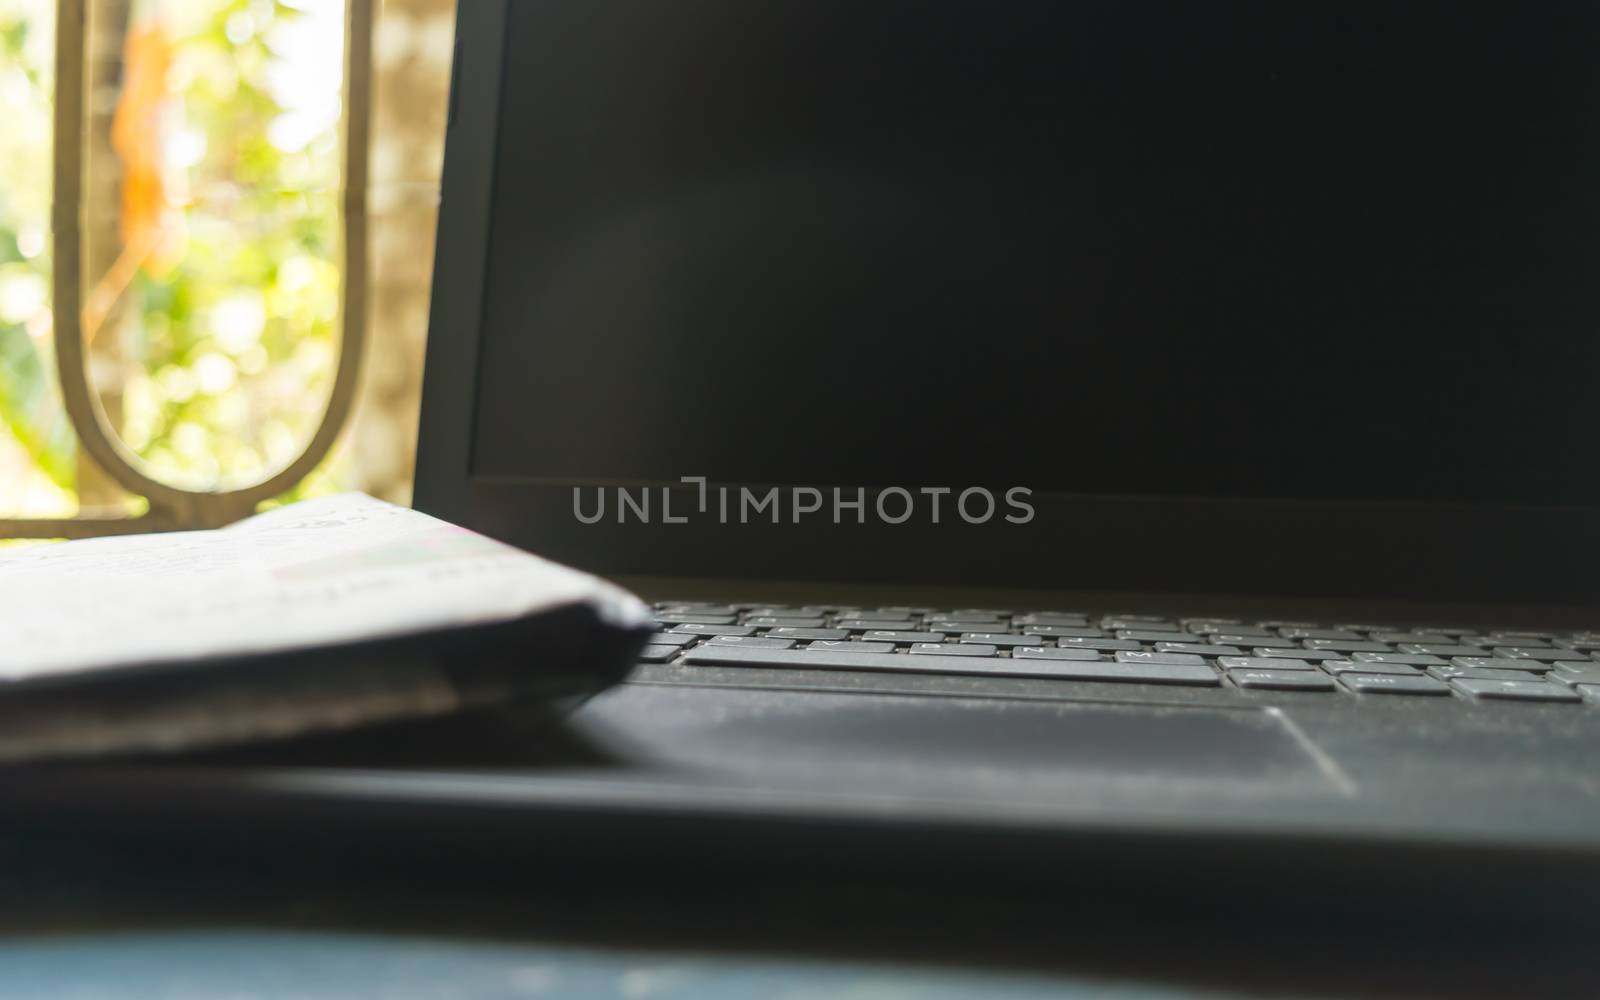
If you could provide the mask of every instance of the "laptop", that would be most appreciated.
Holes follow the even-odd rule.
[[[583,705],[567,726],[610,763],[568,783],[531,775],[493,794],[665,815],[878,828],[1293,840],[1592,852],[1600,843],[1600,281],[1595,273],[1597,137],[1594,6],[1188,3],[609,1],[589,4],[472,3],[461,6],[416,484],[418,508],[624,583],[656,604],[660,627],[629,682]]]
[[[621,582],[656,604],[659,627],[629,678],[555,721],[534,709],[362,761],[296,763],[284,749],[241,763],[100,771],[7,784],[13,804],[37,794],[61,815],[93,806],[227,844],[350,838],[365,849],[415,831],[444,843],[425,857],[563,856],[583,848],[703,874],[741,853],[769,874],[814,861],[921,865],[919,877],[1056,871],[1189,890],[1198,878],[1316,884],[1319,904],[1341,886],[1394,903],[1402,877],[1478,894],[1491,873],[1536,894],[1581,884],[1600,843],[1600,276],[1596,275],[1595,5],[1295,5],[1264,2],[1012,3],[912,0],[481,2],[460,6],[415,498],[419,509]]]

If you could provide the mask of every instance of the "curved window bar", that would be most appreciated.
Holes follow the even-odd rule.
[[[196,491],[172,486],[150,475],[118,434],[91,383],[84,332],[82,281],[86,202],[84,191],[86,51],[90,45],[85,0],[59,0],[56,7],[54,192],[51,224],[54,238],[53,292],[58,379],[66,414],[83,452],[119,486],[148,500],[148,511],[136,517],[101,517],[0,519],[0,537],[66,538],[221,526],[253,513],[259,503],[292,488],[326,456],[344,426],[355,396],[367,327],[367,199],[372,37],[375,0],[346,0],[344,55],[345,102],[341,119],[342,168],[340,172],[342,218],[338,253],[341,281],[338,364],[322,417],[302,451],[274,474],[242,488]]]

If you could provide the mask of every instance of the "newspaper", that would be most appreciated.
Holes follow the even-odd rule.
[[[212,665],[264,654],[288,653],[516,620],[579,604],[590,610],[596,628],[640,632],[650,626],[650,609],[619,587],[428,516],[356,493],[288,505],[218,530],[104,538],[29,547],[0,554],[0,759],[58,754],[79,747],[95,753],[127,748],[169,748],[283,735],[383,718],[448,711],[460,705],[459,692],[441,672],[417,663],[366,664],[310,676],[205,678]],[[129,707],[127,678],[141,676],[141,667],[192,680]],[[97,711],[93,693],[105,680],[122,680],[114,710]],[[23,710],[4,711],[7,700],[39,689],[47,693]]]

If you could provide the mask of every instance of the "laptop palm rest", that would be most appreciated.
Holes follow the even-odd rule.
[[[676,778],[826,794],[1052,805],[1089,793],[1101,801],[1196,796],[1218,801],[1282,794],[1298,798],[1347,794],[1351,788],[1335,766],[1277,712],[1269,710],[967,697],[648,685],[619,686],[595,698],[573,717],[572,724],[619,762],[649,771],[668,770]]]

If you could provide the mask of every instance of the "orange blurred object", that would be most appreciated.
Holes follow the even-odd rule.
[[[184,250],[183,213],[169,191],[165,147],[173,108],[168,82],[174,47],[164,25],[154,20],[131,28],[126,38],[124,54],[124,83],[112,123],[111,140],[122,166],[119,234],[123,250],[109,272],[98,278],[84,305],[84,335],[91,340],[140,267],[158,276],[170,272],[182,258]]]
[[[120,232],[124,247],[145,249],[148,255],[143,264],[153,271],[166,271],[176,264],[182,253],[181,214],[169,198],[166,178],[165,147],[171,110],[171,96],[167,83],[173,59],[173,46],[162,23],[150,22],[130,29],[125,45],[125,82],[112,125],[112,144],[123,165]]]

